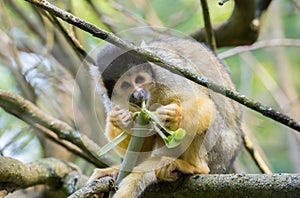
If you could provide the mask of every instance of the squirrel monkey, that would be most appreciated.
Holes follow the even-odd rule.
[[[241,146],[241,128],[240,124],[241,116],[239,107],[234,101],[213,92],[182,77],[145,60],[133,54],[112,45],[108,45],[98,54],[97,61],[104,85],[114,105],[107,114],[107,119],[105,135],[111,141],[125,129],[134,127],[132,120],[133,113],[138,110],[141,101],[146,101],[147,108],[156,112],[160,121],[167,129],[174,130],[181,128],[186,131],[186,135],[180,145],[175,148],[166,148],[161,138],[155,133],[146,137],[139,156],[139,163],[130,174],[122,180],[114,197],[138,197],[148,185],[156,181],[173,181],[177,179],[180,173],[189,174],[228,173]],[[228,70],[213,53],[203,45],[190,39],[173,37],[169,36],[154,40],[146,44],[146,48],[152,51],[161,57],[181,67],[188,69],[194,73],[206,77],[218,84],[234,89]],[[104,176],[117,174],[119,170],[115,167],[103,169],[95,169],[90,181]],[[130,136],[116,146],[116,150],[122,157],[125,153],[130,139]]]

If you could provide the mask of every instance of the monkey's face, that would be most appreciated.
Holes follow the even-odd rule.
[[[126,102],[132,103],[139,106],[141,105],[142,101],[147,101],[149,98],[149,93],[146,89],[145,86],[153,82],[153,77],[151,73],[149,71],[141,69],[142,70],[130,70],[123,74],[118,81],[117,81],[113,91],[113,98],[118,97],[116,100],[123,103]]]

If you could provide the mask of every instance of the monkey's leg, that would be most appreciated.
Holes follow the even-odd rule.
[[[198,113],[198,121],[197,134],[201,134],[209,128],[211,124],[214,120],[216,111],[215,108],[215,106],[212,100],[208,98],[204,97],[197,97],[196,100],[196,106]],[[193,110],[191,111],[196,111],[194,110]],[[191,119],[193,119],[192,117]],[[195,117],[194,119],[196,119]]]
[[[148,186],[152,183],[157,182],[157,179],[155,171],[159,162],[161,158],[159,157],[155,157],[147,160],[141,163],[141,164],[134,168],[132,172],[127,176],[123,179],[119,185],[119,188],[115,194],[114,197],[119,198],[119,197],[126,198],[135,198],[141,195],[141,194],[145,189]]]

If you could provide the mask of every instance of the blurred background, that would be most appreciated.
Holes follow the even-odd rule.
[[[93,84],[88,73],[82,64],[82,57],[71,46],[69,42],[58,27],[67,31],[79,44],[86,52],[90,52],[104,41],[59,20],[56,21],[48,15],[24,1],[5,0],[0,2],[0,89],[7,90],[21,95],[32,102],[45,112],[67,123],[90,137],[102,146],[106,140],[103,136],[104,120],[103,108],[95,95]],[[263,47],[255,50],[235,53],[230,53],[233,47],[220,48],[216,51],[228,66],[232,74],[233,80],[239,92],[300,120],[300,75],[300,0],[273,0],[265,16],[258,41]],[[53,4],[103,29],[116,33],[132,28],[144,26],[163,26],[188,35],[205,26],[199,1],[191,0],[115,0],[93,1],[50,0]],[[246,131],[258,150],[274,172],[300,172],[300,137],[298,133],[255,112],[242,106]],[[27,163],[45,157],[55,157],[71,161],[79,165],[88,175],[94,167],[82,159],[72,154],[62,147],[50,141],[48,137],[6,112],[0,108],[0,155],[13,157]],[[221,6],[215,1],[209,1],[210,12],[213,24],[219,24],[225,21],[232,13],[234,2],[230,1]],[[261,173],[247,152],[244,148],[236,163],[236,171],[248,173]],[[269,47],[270,42],[266,41],[283,43],[281,47]],[[94,108],[95,103],[99,108]]]

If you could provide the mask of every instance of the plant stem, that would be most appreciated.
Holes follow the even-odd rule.
[[[129,142],[125,155],[123,162],[116,181],[116,185],[119,186],[119,185],[123,178],[124,178],[129,174],[130,174],[136,164],[137,158],[138,160],[138,155],[140,151],[143,144],[145,137],[145,133],[144,135],[145,130],[150,131],[144,126],[148,123],[148,119],[145,118],[145,114],[141,112],[141,113],[138,114],[136,126],[133,128],[130,141]],[[115,191],[111,191],[109,198],[113,197]]]

